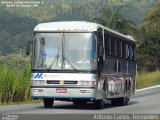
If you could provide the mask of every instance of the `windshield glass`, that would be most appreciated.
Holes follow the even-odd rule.
[[[34,43],[33,62],[32,67],[33,69],[52,70],[91,70],[95,69],[96,53],[96,35],[93,33],[37,33],[35,37]],[[63,45],[63,49],[62,47]],[[62,52],[63,50],[63,54]]]
[[[68,60],[65,60],[65,69],[72,69],[72,67],[73,66],[75,66],[73,67],[77,69],[84,70],[93,69],[93,62],[96,58],[96,42],[95,35],[91,33],[66,33],[65,36],[65,58]],[[73,65],[71,66],[70,64],[72,64]]]
[[[60,33],[38,33],[37,32],[36,37],[34,44],[34,55],[33,68],[36,69],[46,69],[54,67],[54,69],[61,69],[61,59],[63,59],[59,56],[62,56],[62,34]]]

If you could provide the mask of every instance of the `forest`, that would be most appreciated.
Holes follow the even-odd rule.
[[[33,29],[38,23],[56,21],[64,21],[75,20],[96,22],[115,30],[124,34],[131,35],[135,38],[136,42],[136,59],[139,73],[144,73],[152,72],[157,71],[156,74],[159,75],[160,63],[160,13],[160,0],[80,0],[44,0],[46,1],[38,0],[31,0],[34,1],[40,1],[37,7],[8,7],[4,4],[0,3],[0,72],[0,101],[4,102],[23,101],[28,100],[29,96],[29,84],[30,62],[30,58],[25,55],[26,47],[28,41],[34,40]],[[154,81],[158,85],[160,82],[160,77]],[[25,84],[23,87],[17,87],[20,83]],[[19,98],[20,94],[25,96],[23,98]],[[137,74],[141,77],[143,77],[139,74]],[[26,0],[19,0],[24,1]]]

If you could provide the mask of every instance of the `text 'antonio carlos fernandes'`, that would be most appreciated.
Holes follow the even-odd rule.
[[[156,114],[94,114],[94,115],[93,119],[96,120],[131,120],[129,119],[136,120],[159,120],[160,119],[160,115]]]

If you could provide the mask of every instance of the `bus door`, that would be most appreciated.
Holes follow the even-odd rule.
[[[97,67],[98,77],[99,79],[103,69],[103,61],[104,51],[103,38],[103,32],[101,28],[99,31],[98,29],[98,33],[97,37],[98,35],[97,44],[97,49],[98,47],[97,51],[98,49],[97,54],[97,63],[98,63],[97,65],[98,69]]]

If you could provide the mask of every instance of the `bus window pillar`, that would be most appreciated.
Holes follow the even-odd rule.
[[[103,70],[103,61],[104,49],[102,44],[100,45],[99,46],[99,50],[98,48],[99,53],[98,58],[98,72],[100,75]]]
[[[116,71],[118,74],[119,70],[119,62],[117,58],[116,63]]]

